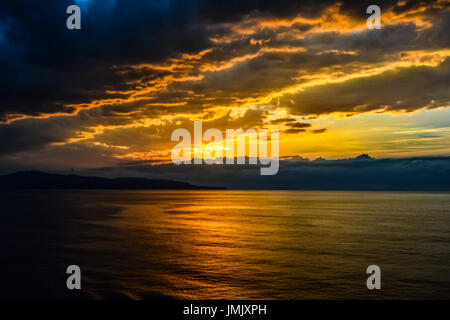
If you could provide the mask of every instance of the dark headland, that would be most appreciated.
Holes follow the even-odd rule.
[[[144,190],[207,190],[223,190],[226,188],[218,187],[209,187],[193,185],[189,183],[169,180],[164,180],[141,178],[110,178],[83,176],[72,174],[71,175],[47,173],[38,171],[23,171],[11,174],[0,176],[0,189],[121,189]]]

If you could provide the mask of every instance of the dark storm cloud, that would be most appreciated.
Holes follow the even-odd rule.
[[[444,11],[436,14],[436,18],[434,23],[434,27],[431,29],[425,30],[420,36],[419,42],[420,41],[427,44],[429,48],[433,48],[440,47],[446,48],[450,47],[450,38],[448,34],[450,27],[450,11]],[[450,2],[447,2],[447,5],[450,6]]]
[[[270,122],[272,124],[280,124],[296,122],[297,120],[293,118],[288,117],[286,118],[281,118],[275,119]]]
[[[392,111],[399,110],[412,111],[424,107],[432,107],[448,106],[450,102],[450,89],[448,85],[448,79],[450,79],[450,58],[446,58],[438,68],[423,66],[419,67],[401,68],[392,71],[388,71],[375,76],[351,80],[344,82],[313,87],[301,92],[290,94],[285,94],[281,100],[294,114],[321,114],[335,112],[362,112],[385,108]]]
[[[306,132],[306,128],[313,126],[309,123],[293,122],[288,122],[283,125],[290,127],[287,129],[283,130],[283,132],[290,134],[295,134],[299,133]]]
[[[107,10],[105,4],[110,1],[89,1],[88,10],[82,12],[82,29],[77,31],[69,31],[65,25],[67,16],[65,8],[73,2],[56,0],[43,2],[30,0],[25,3],[12,1],[3,4],[1,9],[2,23],[2,37],[0,55],[3,76],[0,81],[2,98],[0,116],[9,113],[37,114],[43,112],[48,113],[71,111],[64,108],[64,104],[81,102],[109,96],[105,91],[127,89],[127,85],[109,68],[115,64],[159,61],[178,52],[194,52],[207,46],[208,42],[207,37],[212,30],[206,32],[205,25],[195,24],[195,9],[189,1],[114,1],[115,5]]]
[[[23,2],[9,1],[0,8],[1,25],[0,50],[0,60],[2,72],[0,83],[2,99],[0,113],[0,120],[4,120],[5,115],[16,113],[34,115],[41,113],[70,112],[74,110],[63,106],[69,103],[78,103],[96,98],[111,97],[104,91],[127,89],[126,85],[109,68],[116,64],[161,61],[180,52],[196,52],[208,46],[209,42],[208,37],[218,31],[205,22],[217,20],[222,21],[233,20],[235,16],[247,13],[258,7],[259,1],[222,4],[212,4],[216,1],[156,1],[90,0],[82,12],[82,29],[78,31],[69,31],[65,26],[67,6],[74,2],[57,0],[43,2],[35,0]],[[274,6],[275,11],[279,12],[283,5]],[[269,11],[273,6],[261,8]]]
[[[309,123],[302,123],[296,122],[298,123],[288,124],[288,126],[290,126],[292,128],[304,128],[311,127],[311,124]]]
[[[325,128],[321,128],[323,129],[319,129],[311,130],[312,133],[317,134],[323,133],[327,131],[327,129]]]
[[[38,150],[50,144],[58,143],[62,143],[71,138],[77,138],[80,131],[90,133],[90,128],[100,124],[104,126],[117,126],[124,125],[130,121],[126,117],[120,117],[108,116],[108,113],[104,114],[103,109],[83,110],[75,116],[63,116],[41,119],[32,118],[19,120],[6,125],[7,124],[0,125],[0,156],[28,151]]]
[[[0,80],[0,92],[2,99],[0,107],[0,122],[16,114],[37,115],[41,113],[74,112],[74,108],[65,106],[108,97],[119,97],[106,90],[124,90],[133,89],[133,85],[127,83],[110,68],[114,65],[144,63],[163,61],[169,57],[174,57],[181,53],[194,53],[207,48],[211,45],[209,38],[230,32],[219,23],[238,21],[248,14],[257,12],[261,15],[281,17],[291,17],[300,13],[304,16],[316,17],[335,2],[331,1],[252,0],[248,1],[174,0],[161,1],[143,0],[131,1],[119,0],[89,0],[82,8],[82,30],[70,31],[64,26],[67,18],[66,9],[73,1],[57,0],[48,1],[28,0],[24,1],[7,1],[0,9],[0,62],[2,73]],[[340,10],[364,20],[366,7],[371,1],[344,1]],[[382,10],[386,10],[394,5],[396,1],[383,1]],[[406,8],[412,8],[426,1],[411,1]]]
[[[284,129],[284,133],[291,134],[295,134],[305,132],[307,131],[304,129],[294,128],[290,128],[285,130]]]
[[[386,63],[395,62],[403,58],[403,51],[439,49],[445,48],[445,41],[438,36],[441,22],[449,20],[450,16],[445,15],[445,19],[441,17],[437,25],[426,30],[426,34],[434,36],[424,36],[425,31],[420,31],[414,23],[403,23],[385,26],[381,30],[344,33],[333,32],[313,33],[306,35],[303,39],[277,36],[277,32],[272,29],[265,45],[250,45],[251,41],[258,37],[259,33],[268,33],[263,30],[236,40],[225,43],[217,44],[199,60],[198,64],[204,63],[209,64],[231,61],[236,58],[245,57],[229,67],[219,71],[204,72],[203,78],[176,82],[168,85],[168,91],[156,94],[157,101],[166,102],[175,102],[183,98],[188,98],[189,107],[206,108],[216,105],[229,105],[250,98],[257,98],[271,91],[275,91],[307,81],[309,76],[314,73],[318,74],[334,72],[349,73],[360,73],[363,77],[364,64]],[[190,98],[192,92],[203,96]],[[289,48],[283,51],[283,46]],[[371,91],[368,87],[364,91]],[[278,104],[274,99],[273,103]]]

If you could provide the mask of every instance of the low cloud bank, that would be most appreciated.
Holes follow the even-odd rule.
[[[366,155],[363,155],[352,159],[334,160],[312,160],[297,158],[280,161],[280,168],[278,174],[274,176],[259,176],[259,165],[182,165],[137,163],[120,166],[83,170],[77,174],[111,177],[143,177],[174,180],[188,182],[193,184],[209,186],[221,186],[233,189],[287,189],[310,190],[382,190],[427,191],[450,191],[450,156],[432,157],[420,157],[393,159],[373,159]]]

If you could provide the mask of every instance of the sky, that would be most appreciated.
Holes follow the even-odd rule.
[[[112,0],[43,1],[28,0],[3,3],[0,9],[0,169],[85,170],[95,168],[120,168],[127,163],[168,163],[172,147],[171,134],[177,128],[193,129],[193,120],[202,120],[204,129],[275,128],[280,129],[280,157],[285,158],[299,157],[335,159],[350,158],[366,152],[375,158],[393,158],[450,155],[450,36],[450,2],[441,0],[429,1],[380,1],[381,29],[368,30],[366,8],[375,1],[286,1],[138,0],[134,1]],[[68,30],[66,8],[75,3],[81,7],[81,30]]]

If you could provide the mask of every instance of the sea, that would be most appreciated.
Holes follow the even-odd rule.
[[[1,284],[0,299],[290,299],[450,299],[450,193],[423,192],[257,191],[222,190],[212,191],[50,190],[11,190],[1,192],[0,259]],[[67,267],[77,265],[81,271],[81,290],[69,290],[66,283],[69,276]],[[373,264],[380,268],[381,289],[369,290],[366,283],[369,276],[366,269]]]

